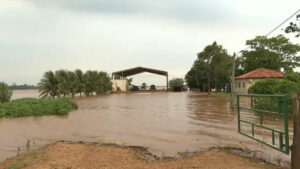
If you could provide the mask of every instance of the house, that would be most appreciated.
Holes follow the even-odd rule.
[[[276,78],[280,79],[284,78],[284,73],[277,71],[269,69],[264,68],[260,68],[239,76],[235,78],[235,92],[238,93],[242,94],[246,94],[248,93],[248,89],[258,81],[263,80],[269,78]]]

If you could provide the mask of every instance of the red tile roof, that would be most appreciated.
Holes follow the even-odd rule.
[[[277,71],[269,69],[264,68],[260,68],[255,70],[254,70],[245,74],[239,76],[235,78],[236,80],[239,79],[248,79],[265,78],[282,78],[284,77],[284,73]]]

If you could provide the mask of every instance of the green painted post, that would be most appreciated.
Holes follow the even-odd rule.
[[[287,101],[287,96],[286,96],[284,97],[283,98],[283,108],[285,116],[284,117],[284,126],[285,132],[284,130],[285,134],[285,151],[288,155],[290,151],[289,139],[290,141],[289,130],[289,115]]]
[[[272,144],[275,145],[275,141],[274,130],[272,130]]]
[[[299,169],[300,167],[300,161],[299,163],[300,155],[300,92],[296,92],[298,93],[293,93],[292,97],[293,103],[293,115],[294,127],[292,152],[291,159],[291,169]]]
[[[254,124],[252,124],[252,137],[254,137]]]
[[[239,99],[239,95],[237,95],[237,105],[238,119],[238,132],[240,133],[241,132],[240,119],[240,106]]]
[[[283,137],[281,131],[279,134],[279,147],[282,151],[283,145]]]

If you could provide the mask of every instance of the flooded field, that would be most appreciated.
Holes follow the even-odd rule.
[[[237,118],[235,112],[230,111],[228,99],[224,98],[209,97],[199,93],[189,92],[175,93],[160,92],[154,93],[114,94],[104,96],[84,98],[75,98],[74,100],[79,106],[78,110],[72,112],[67,116],[55,116],[33,117],[10,119],[0,119],[0,161],[17,154],[18,146],[22,152],[27,150],[29,143],[31,149],[60,140],[77,141],[109,142],[113,143],[143,146],[148,147],[150,152],[158,156],[176,156],[180,153],[199,151],[205,151],[212,147],[223,147],[227,146],[240,148],[255,152],[258,157],[262,157],[267,161],[282,163],[289,161],[290,157],[238,134],[237,131]],[[272,126],[281,128],[282,123],[277,119],[271,117],[264,119]],[[247,113],[246,118],[253,119],[258,118],[254,115]],[[261,137],[269,137],[262,132]]]

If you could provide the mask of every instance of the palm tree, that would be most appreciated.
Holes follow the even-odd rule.
[[[69,92],[70,92],[72,97],[74,97],[77,91],[78,81],[77,83],[77,78],[75,73],[71,71],[68,71],[67,74],[67,84],[69,84]]]
[[[57,79],[58,83],[58,96],[60,97],[62,94],[64,97],[70,94],[70,90],[69,85],[70,87],[70,82],[68,74],[68,71],[64,70],[59,70],[55,72],[55,78]]]
[[[82,71],[78,69],[76,69],[74,73],[75,73],[76,79],[76,93],[79,93],[81,98],[82,95],[82,92],[84,92],[84,86],[85,88],[84,80],[84,76]]]
[[[54,99],[57,95],[58,93],[58,82],[56,78],[55,79],[55,74],[51,71],[47,71],[49,72],[45,72],[42,79],[41,80],[38,84],[40,94],[41,95],[39,96],[44,98],[50,96]]]

